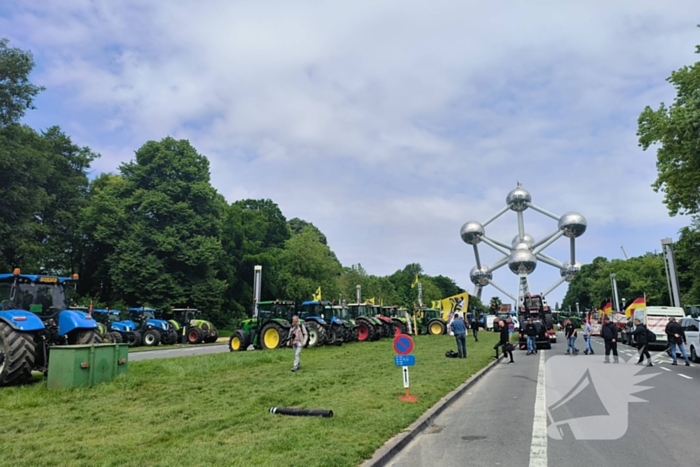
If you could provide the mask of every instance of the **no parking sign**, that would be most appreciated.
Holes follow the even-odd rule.
[[[398,334],[394,339],[393,343],[394,351],[398,354],[395,358],[395,364],[398,366],[402,366],[403,380],[403,384],[406,392],[405,395],[399,396],[399,401],[416,402],[418,398],[409,394],[409,387],[408,366],[411,366],[415,364],[415,357],[411,353],[414,348],[414,344],[413,340],[409,335],[403,334]]]

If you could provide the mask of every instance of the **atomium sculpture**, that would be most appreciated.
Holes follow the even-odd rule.
[[[559,269],[562,278],[542,293],[544,297],[564,282],[571,282],[581,268],[581,263],[575,259],[575,239],[586,231],[587,223],[583,215],[573,212],[568,212],[561,216],[557,216],[533,204],[530,193],[518,183],[518,187],[512,190],[506,197],[506,206],[485,222],[468,221],[461,227],[460,236],[464,242],[473,246],[476,265],[470,272],[470,279],[475,286],[474,295],[480,298],[483,287],[491,285],[521,305],[524,296],[529,294],[528,276],[536,269],[538,260]],[[509,245],[486,236],[485,227],[509,210],[515,211],[517,215],[518,232]],[[538,241],[525,232],[523,212],[529,208],[557,221],[558,225],[557,231]],[[506,264],[512,272],[519,276],[519,287],[518,298],[509,293],[493,281],[493,272]],[[570,239],[570,259],[562,263],[542,252],[562,236]],[[505,255],[490,267],[482,264],[479,255],[478,244],[482,242]]]

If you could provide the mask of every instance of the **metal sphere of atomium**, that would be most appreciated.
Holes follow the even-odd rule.
[[[518,212],[525,211],[528,207],[528,205],[532,200],[530,193],[522,187],[518,187],[510,191],[506,198],[506,203],[511,210]]]
[[[475,266],[471,269],[470,274],[470,278],[471,282],[475,285],[482,286],[486,286],[493,277],[493,274],[487,266],[483,266],[479,268]]]
[[[566,260],[568,261],[564,262],[560,270],[561,277],[563,277],[567,282],[571,282],[580,270],[583,264],[577,261],[572,265],[571,261]]]
[[[460,231],[460,235],[463,241],[468,244],[475,245],[479,243],[481,239],[485,234],[484,228],[480,222],[474,221],[468,221],[462,226]]]
[[[529,234],[525,234],[522,242],[519,239],[519,235],[516,235],[513,239],[511,243],[512,247],[515,249],[517,244],[522,243],[523,243],[527,244],[529,248],[532,248],[535,242],[534,238],[530,235]]]
[[[568,212],[560,217],[558,224],[558,228],[563,231],[565,236],[571,238],[575,238],[581,236],[586,230],[587,226],[587,222],[584,216],[575,212]]]
[[[535,270],[537,263],[536,257],[529,248],[527,249],[516,249],[511,252],[508,262],[508,265],[511,271],[516,274],[530,274]]]

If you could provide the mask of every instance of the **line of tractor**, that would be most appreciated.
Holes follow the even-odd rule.
[[[208,321],[201,318],[199,309],[171,309],[160,312],[151,308],[141,307],[130,308],[125,319],[119,310],[95,309],[69,306],[67,290],[78,281],[78,274],[66,277],[24,274],[17,268],[11,273],[0,273],[0,386],[26,383],[31,379],[31,372],[38,371],[47,374],[51,347],[66,345],[91,345],[103,343],[126,343],[132,346],[156,346],[160,344],[171,345],[180,342],[194,344],[216,342],[219,336],[218,330]]]
[[[249,349],[270,350],[283,346],[289,333],[292,316],[296,315],[305,323],[309,336],[307,347],[319,347],[325,345],[342,345],[342,343],[375,341],[384,338],[391,338],[400,333],[441,335],[447,333],[447,323],[442,319],[440,310],[425,308],[416,309],[415,321],[406,309],[393,306],[380,306],[367,303],[353,303],[342,306],[336,305],[329,301],[304,301],[297,307],[296,302],[276,300],[257,302],[257,315],[241,321],[240,328],[233,333],[229,340],[229,350],[233,352],[244,351]]]

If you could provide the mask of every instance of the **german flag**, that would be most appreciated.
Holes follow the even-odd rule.
[[[625,310],[625,314],[628,318],[629,317],[633,316],[636,309],[645,309],[646,307],[646,302],[645,297],[640,297],[635,300],[629,304]]]
[[[599,308],[602,314],[606,315],[610,315],[612,312],[612,304],[610,300],[606,298],[601,304]]]

